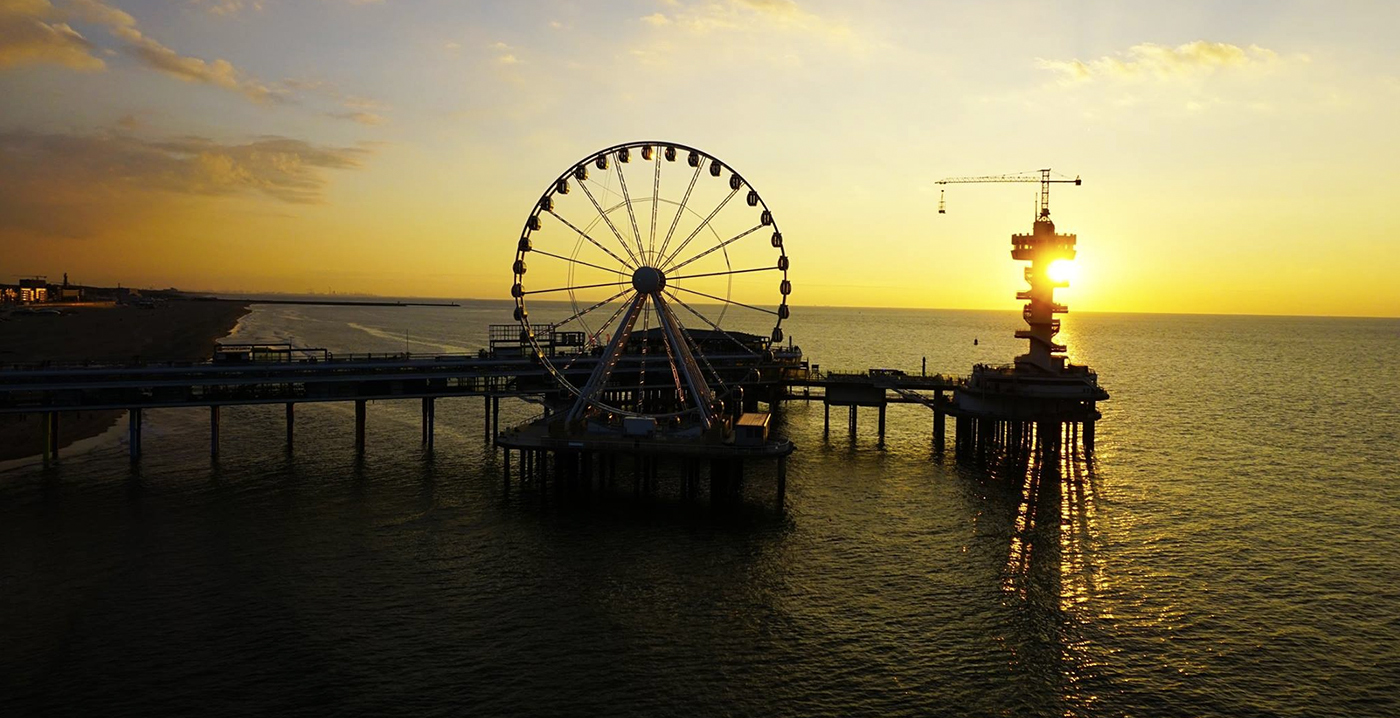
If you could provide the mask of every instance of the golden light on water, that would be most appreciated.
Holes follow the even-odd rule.
[[[1057,282],[1067,282],[1072,283],[1077,277],[1076,266],[1072,260],[1061,259],[1051,263],[1047,270],[1048,277]]]

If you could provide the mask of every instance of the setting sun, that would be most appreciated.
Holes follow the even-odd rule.
[[[1059,259],[1053,262],[1048,268],[1047,273],[1050,278],[1057,282],[1061,282],[1072,283],[1077,277],[1076,266],[1072,260]]]

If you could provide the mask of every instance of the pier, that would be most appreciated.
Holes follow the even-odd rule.
[[[286,446],[292,448],[297,404],[353,401],[355,450],[365,451],[371,401],[419,400],[422,447],[434,449],[437,401],[478,396],[483,403],[482,441],[505,452],[503,479],[509,488],[513,461],[520,479],[591,487],[616,481],[619,464],[630,466],[638,494],[653,490],[664,462],[681,470],[684,496],[694,494],[707,468],[711,501],[738,494],[749,461],[777,461],[777,504],[784,504],[787,458],[797,447],[786,437],[769,435],[773,409],[785,401],[822,402],[824,440],[831,440],[831,408],[846,409],[848,434],[854,442],[862,409],[876,411],[878,446],[885,447],[889,404],[912,404],[930,409],[932,448],[941,454],[947,445],[948,417],[953,417],[953,448],[959,462],[1026,461],[1047,475],[1058,474],[1062,456],[1094,450],[1097,403],[1109,399],[1091,368],[1068,363],[1065,346],[1054,341],[1067,306],[1055,301],[1054,290],[1067,285],[1054,266],[1075,257],[1076,235],[1058,233],[1049,218],[1049,186],[1056,181],[1046,169],[1034,176],[952,178],[939,183],[1039,181],[1042,200],[1030,233],[1012,235],[1012,259],[1031,263],[1024,271],[1029,288],[1018,293],[1027,327],[1014,333],[1030,345],[1011,365],[976,365],[968,377],[884,368],[822,372],[783,331],[792,287],[785,241],[771,210],[740,173],[699,150],[674,143],[639,142],[605,148],[572,165],[547,185],[523,225],[512,267],[515,323],[488,326],[488,346],[473,355],[347,354],[281,344],[225,344],[207,362],[24,366],[0,370],[0,412],[43,415],[45,462],[57,461],[62,412],[125,410],[130,459],[141,459],[144,412],[157,407],[208,411],[210,456],[219,456],[223,406],[282,404],[285,408]],[[658,197],[630,198],[622,168],[635,159],[648,170],[654,192],[662,185],[663,168],[680,167],[689,184],[662,239]],[[687,237],[668,247],[696,183],[705,172],[729,193]],[[741,230],[709,247],[690,247],[719,211],[743,191]],[[773,309],[727,296],[733,276],[772,271]],[[618,175],[622,201],[605,210],[584,183],[591,171]],[[573,314],[542,324],[529,318],[538,294],[556,298],[567,291]],[[500,427],[500,400],[524,400],[542,407],[539,416],[521,426]],[[727,330],[719,324],[730,310],[754,313],[772,324],[766,335]],[[584,229],[601,221],[618,241],[612,249]],[[572,256],[585,241],[607,257],[586,261]],[[574,277],[580,267],[601,272],[594,280]],[[579,294],[601,289],[610,296],[596,302]],[[721,304],[717,316],[709,304],[693,305],[696,296]],[[580,189],[590,203],[568,198],[571,186]],[[744,263],[758,265],[735,269],[740,249],[749,250]],[[650,217],[651,233],[643,233],[637,215]],[[540,265],[569,270],[540,276]]]

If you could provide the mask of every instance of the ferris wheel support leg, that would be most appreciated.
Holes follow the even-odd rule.
[[[652,297],[657,309],[657,319],[674,353],[680,358],[679,367],[688,389],[700,412],[701,420],[705,429],[709,429],[715,421],[714,410],[712,404],[713,396],[685,339],[681,325],[667,302],[659,294]]]
[[[647,295],[639,292],[628,307],[625,316],[608,345],[601,359],[596,366],[587,383],[579,393],[578,398],[567,416],[567,421],[572,422],[582,417],[589,403],[602,389],[621,355],[623,349],[626,345],[636,321],[645,305]]]

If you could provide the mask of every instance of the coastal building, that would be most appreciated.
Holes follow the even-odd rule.
[[[20,302],[25,303],[35,303],[49,301],[50,293],[46,277],[37,276],[20,279],[19,288]]]

